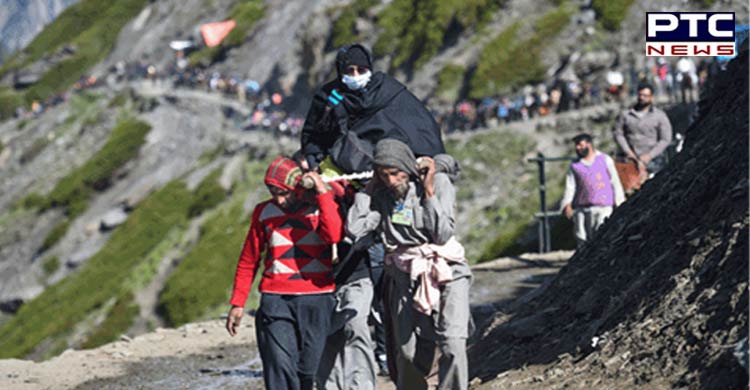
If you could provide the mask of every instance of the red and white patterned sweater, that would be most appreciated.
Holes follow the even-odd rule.
[[[270,200],[258,204],[253,212],[251,224],[237,267],[233,292],[230,304],[237,306],[244,306],[260,262],[260,258],[265,248],[264,270],[259,288],[262,293],[297,295],[333,292],[335,287],[332,271],[332,245],[339,242],[343,235],[343,222],[331,191],[316,196],[318,205],[313,205],[294,212],[286,212]]]

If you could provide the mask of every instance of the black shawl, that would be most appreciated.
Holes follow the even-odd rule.
[[[329,154],[338,166],[347,172],[371,169],[372,150],[377,141],[384,138],[398,139],[408,144],[416,156],[433,156],[445,152],[439,127],[426,107],[402,84],[393,78],[381,72],[376,72],[363,90],[351,91],[338,79],[323,85],[315,94],[302,131],[301,150],[311,164],[316,165]]]

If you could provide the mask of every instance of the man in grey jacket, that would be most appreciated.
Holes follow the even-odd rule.
[[[466,342],[470,328],[469,293],[471,272],[464,256],[463,248],[454,237],[455,221],[455,191],[450,176],[458,171],[456,162],[449,155],[437,155],[434,160],[423,156],[418,163],[413,153],[405,143],[394,139],[384,139],[377,144],[374,155],[375,175],[365,191],[355,195],[355,202],[347,216],[346,233],[355,240],[361,240],[372,234],[378,234],[386,247],[384,293],[389,366],[392,378],[399,389],[427,389],[437,348],[440,352],[438,363],[438,389],[468,389],[468,364],[466,354]]]
[[[646,168],[649,174],[655,174],[665,166],[666,160],[664,152],[672,141],[672,126],[665,112],[653,106],[653,87],[647,84],[643,84],[638,86],[638,100],[635,106],[621,113],[617,120],[613,131],[614,137],[619,149],[618,156],[632,158]]]

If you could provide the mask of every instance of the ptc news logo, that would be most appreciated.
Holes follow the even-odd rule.
[[[734,12],[647,12],[647,27],[646,52],[647,56],[735,56],[734,38],[735,16]]]

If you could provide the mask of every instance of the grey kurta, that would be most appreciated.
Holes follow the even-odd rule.
[[[399,202],[384,188],[376,189],[372,197],[364,192],[356,193],[355,201],[347,216],[346,232],[354,240],[361,238],[380,227],[386,245],[392,247],[400,245],[420,245],[426,243],[444,244],[454,234],[455,222],[454,212],[455,190],[447,174],[443,173],[436,173],[434,182],[435,196],[431,198],[423,197],[422,189],[417,187],[414,182],[409,182],[409,189],[403,203],[404,209],[412,210],[412,223],[408,225],[394,223],[392,219],[395,208]]]
[[[433,355],[418,352],[440,349],[438,388],[464,389],[468,388],[468,368],[465,346],[469,331],[470,316],[468,300],[471,272],[467,263],[451,263],[453,280],[443,287],[441,295],[441,309],[430,317],[416,311],[412,305],[413,287],[408,275],[391,266],[386,268],[385,294],[384,299],[389,343],[388,356],[394,379],[400,389],[415,389],[428,388],[426,379],[432,370]],[[435,196],[426,199],[420,186],[411,181],[404,201],[398,201],[387,189],[381,188],[375,190],[372,197],[364,192],[356,194],[354,203],[347,216],[346,231],[348,236],[356,241],[373,232],[380,234],[386,247],[392,249],[398,246],[415,246],[427,243],[444,244],[455,234],[455,190],[447,173],[436,173],[434,182]],[[400,218],[393,218],[400,213]]]

